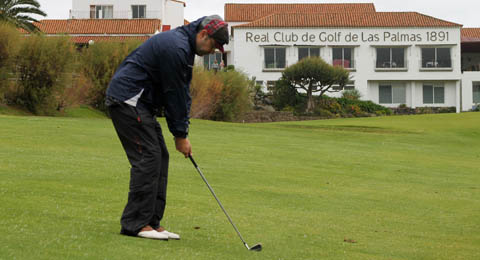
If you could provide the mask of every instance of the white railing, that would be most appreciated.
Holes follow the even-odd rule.
[[[453,60],[423,60],[423,59],[419,61],[420,65],[420,70],[453,70]]]
[[[408,61],[404,60],[403,64],[392,61],[381,61],[375,60],[374,63],[374,70],[379,71],[407,71],[408,69]]]

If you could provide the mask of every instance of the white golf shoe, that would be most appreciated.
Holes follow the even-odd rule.
[[[157,231],[157,232],[166,236],[170,239],[179,240],[180,238],[180,236],[178,234],[171,232],[168,231],[163,229],[163,231]],[[162,230],[162,228],[159,229]],[[157,230],[159,230],[158,228]]]
[[[142,231],[137,234],[138,237],[146,238],[151,239],[164,240],[168,240],[169,238],[169,236],[168,235],[161,232],[157,232],[156,230],[151,230],[147,231]]]

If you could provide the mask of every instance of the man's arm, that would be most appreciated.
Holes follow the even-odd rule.
[[[164,66],[162,83],[164,92],[161,94],[164,100],[163,103],[165,107],[165,114],[170,132],[174,135],[175,139],[176,149],[187,157],[191,154],[191,145],[187,137],[189,130],[189,115],[191,103],[191,97],[189,91],[189,74],[191,69],[188,65],[184,55],[176,49],[169,49],[164,56]]]

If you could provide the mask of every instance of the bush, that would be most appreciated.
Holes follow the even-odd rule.
[[[361,96],[361,94],[357,89],[354,89],[350,90],[346,90],[342,92],[342,98],[348,99],[351,100],[360,100]]]
[[[20,46],[20,36],[16,28],[8,24],[4,23],[0,23],[0,103],[4,102],[6,92],[8,91],[9,87],[10,78],[12,78],[13,67],[12,63],[18,52],[18,46]]]
[[[34,114],[45,115],[53,115],[59,107],[58,95],[62,92],[65,87],[68,72],[71,72],[73,58],[75,54],[74,46],[70,41],[68,37],[45,37],[37,35],[32,35],[25,39],[21,47],[15,62],[16,66],[16,74],[18,79],[18,83],[16,91],[16,103],[25,107]]]
[[[293,87],[285,80],[281,79],[276,81],[272,92],[272,104],[275,109],[280,111],[287,107],[295,108],[296,111],[301,112],[305,109],[307,100],[306,97],[299,94],[294,87]]]
[[[252,105],[250,92],[254,90],[255,83],[249,79],[244,73],[234,70],[224,71],[220,71],[215,74],[211,71],[207,71],[200,67],[194,67],[193,76],[190,88],[192,99],[191,117],[221,121],[236,121],[241,120],[245,113],[251,109]]]
[[[246,74],[233,70],[219,73],[216,74],[222,79],[224,85],[218,109],[214,118],[214,120],[229,121],[234,121],[239,120],[243,117],[245,113],[251,109],[252,105],[250,97],[250,92],[254,89],[255,83],[249,80]]]
[[[336,117],[335,114],[328,110],[320,107],[321,106],[316,106],[313,112],[313,115],[318,116],[324,118],[334,118]]]
[[[89,89],[88,95],[89,103],[96,108],[103,111],[107,111],[104,104],[106,91],[110,81],[118,67],[127,56],[129,54],[141,44],[141,42],[137,40],[130,40],[132,41],[120,42],[98,42],[82,50],[80,62],[81,73],[83,74],[85,80],[84,85],[78,87]]]
[[[201,66],[196,66],[193,71],[192,82],[191,81],[190,91],[192,98],[191,112],[190,114],[192,118],[213,119],[220,102],[223,87],[223,83],[221,79],[214,72],[210,70],[204,70]]]

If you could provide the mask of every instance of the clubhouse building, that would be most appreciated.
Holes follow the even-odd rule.
[[[356,89],[362,94],[362,98],[389,107],[397,107],[402,104],[412,107],[455,107],[457,112],[470,110],[480,103],[480,28],[463,29],[462,25],[414,12],[376,12],[374,4],[225,4],[225,19],[230,25],[231,42],[225,49],[227,54],[217,53],[203,58],[203,64],[208,67],[215,61],[230,64],[245,72],[268,90],[281,76],[282,71],[288,66],[294,64],[304,57],[316,56],[335,66],[341,66],[350,71],[352,81],[341,90]]]

